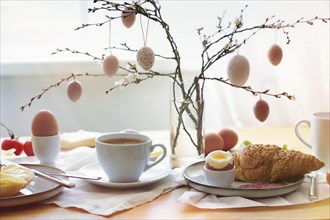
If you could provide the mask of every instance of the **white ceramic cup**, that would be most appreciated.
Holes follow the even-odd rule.
[[[330,170],[330,116],[330,112],[318,112],[311,115],[311,120],[299,120],[295,125],[295,132],[298,139],[302,141],[305,145],[311,148],[313,155],[322,160],[326,165],[318,171],[325,173]],[[307,124],[311,129],[311,143],[305,140],[300,133],[299,128],[300,124]]]
[[[55,161],[60,152],[60,134],[56,134],[58,135],[50,136],[32,136],[31,138],[33,150],[35,155],[40,162],[40,164],[41,164],[49,166],[55,166]]]
[[[151,168],[162,161],[166,157],[167,151],[165,146],[161,144],[152,145],[152,139],[146,135],[135,133],[112,133],[108,134],[102,135],[96,138],[96,149],[98,160],[102,168],[105,172],[111,182],[127,183],[130,182],[137,182],[142,174],[144,172]],[[104,140],[119,138],[138,139],[143,141],[141,143],[127,144],[122,144],[105,143]],[[149,161],[150,156],[151,152],[157,147],[162,148],[163,152],[162,156],[153,162]]]

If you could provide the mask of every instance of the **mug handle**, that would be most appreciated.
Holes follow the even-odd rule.
[[[302,120],[298,121],[295,125],[295,133],[298,139],[302,142],[307,146],[310,148],[312,148],[311,144],[306,141],[305,140],[301,135],[299,129],[299,125],[302,124],[307,124],[310,128],[311,126],[311,124],[309,120]]]
[[[148,163],[145,168],[144,171],[146,171],[159,163],[165,158],[167,154],[167,150],[165,146],[162,144],[154,144],[156,145],[152,145],[150,149],[150,153],[157,147],[161,147],[163,149],[163,153],[161,157],[155,161],[151,163]]]

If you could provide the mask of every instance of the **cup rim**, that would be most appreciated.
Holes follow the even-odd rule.
[[[318,119],[329,120],[330,118],[330,112],[316,112],[312,114],[313,117]]]
[[[110,133],[99,135],[99,136],[95,138],[95,142],[101,144],[111,146],[123,145],[124,146],[131,146],[143,144],[147,143],[153,140],[148,136],[140,133],[133,133],[117,132],[113,132],[115,133]],[[117,135],[126,138],[136,138],[143,139],[144,141],[144,142],[136,144],[114,144],[102,142],[103,141],[109,139],[113,139],[109,136],[117,136]],[[129,136],[131,137],[126,137]],[[116,137],[112,137],[114,138]]]

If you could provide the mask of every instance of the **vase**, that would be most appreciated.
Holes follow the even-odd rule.
[[[195,84],[190,84],[185,82],[184,84],[178,84],[174,83],[172,84],[170,108],[170,134],[171,156],[171,168],[184,167],[192,163],[200,160],[204,158],[204,101],[202,98],[201,94],[196,94],[199,89],[198,84],[194,92],[188,93],[184,91],[191,91]]]

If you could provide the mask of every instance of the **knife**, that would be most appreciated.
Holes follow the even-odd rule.
[[[311,176],[310,174],[310,179],[311,179],[310,183],[309,194],[309,200],[312,201],[317,200],[318,198],[317,181],[317,172],[314,172]]]
[[[1,165],[6,166],[9,164],[17,164],[19,166],[23,167],[32,171],[35,175],[43,178],[47,180],[58,184],[64,186],[68,188],[72,188],[75,187],[75,184],[66,180],[62,179],[59,179],[46,174],[41,172],[37,170],[32,168],[26,167],[23,165],[19,164],[9,161],[5,160],[1,160]]]

